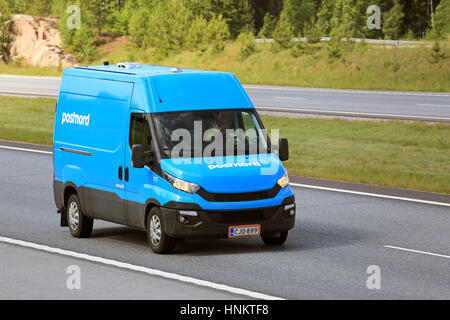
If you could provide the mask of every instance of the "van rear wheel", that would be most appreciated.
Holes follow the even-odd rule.
[[[93,228],[93,219],[84,215],[81,209],[80,201],[77,195],[73,193],[69,198],[66,211],[69,230],[73,237],[82,238],[88,237],[91,235]]]
[[[160,210],[157,206],[151,209],[147,223],[147,236],[148,242],[153,252],[161,254],[171,253],[175,247],[176,239],[169,237],[164,231],[164,224]]]
[[[266,245],[280,245],[284,244],[286,240],[288,235],[288,231],[284,231],[286,232],[280,232],[275,234],[261,235],[261,237],[263,241]]]

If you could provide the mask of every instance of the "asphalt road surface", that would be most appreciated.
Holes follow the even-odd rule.
[[[109,266],[97,263],[40,251],[11,244],[0,243],[0,300],[45,299],[77,299],[90,300],[101,299],[116,300],[145,299],[158,300],[162,299],[179,300],[197,300],[214,299],[227,300],[242,299],[242,296],[184,283]],[[75,280],[76,273],[80,275],[79,280]]]
[[[296,194],[297,210],[296,226],[290,233],[285,246],[275,248],[265,246],[259,238],[204,241],[189,243],[180,242],[172,255],[157,255],[152,253],[148,246],[145,233],[114,224],[95,220],[93,236],[85,240],[72,238],[68,230],[59,226],[59,219],[53,202],[52,181],[52,155],[13,150],[0,149],[0,237],[6,237],[150,268],[288,299],[450,299],[450,211],[448,206],[433,205],[297,187],[292,187]],[[11,295],[20,296],[28,288],[27,297],[40,297],[43,288],[38,286],[29,287],[30,277],[22,278],[23,261],[39,259],[41,268],[45,265],[39,256],[49,254],[37,250],[33,252],[5,254],[5,250],[13,250],[8,246],[0,245],[1,283],[10,283],[6,287],[0,284],[0,297]],[[132,289],[143,298],[155,298],[140,284],[144,275],[118,275],[122,279],[120,289],[126,297]],[[41,274],[50,287],[54,278],[63,279],[67,265],[75,263],[71,257],[68,261],[60,261],[59,256],[51,254],[48,271]],[[117,283],[92,279],[92,283],[83,282],[87,288],[91,288],[98,298],[110,296],[100,294],[117,289]],[[180,291],[191,290],[184,285],[171,283],[163,294],[165,298],[177,298],[184,295]],[[379,267],[381,289],[368,289],[367,281],[370,276],[366,271]],[[197,288],[195,298],[213,298],[225,296],[222,292]],[[102,271],[105,266],[98,266],[98,277],[109,277],[114,270]],[[94,270],[96,266],[85,266],[80,259],[80,269]],[[21,269],[11,272],[12,267],[20,265]]]
[[[450,93],[400,92],[347,90],[302,88],[245,85],[245,89],[256,107],[261,110],[279,112],[290,112],[312,114],[390,119],[421,120],[450,122]],[[0,94],[8,94],[30,96],[57,97],[61,80],[55,77],[43,77],[0,75]]]

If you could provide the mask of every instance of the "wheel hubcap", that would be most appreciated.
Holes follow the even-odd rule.
[[[72,229],[73,230],[77,230],[77,229],[79,225],[79,212],[77,204],[74,202],[72,202],[69,207],[69,222]]]
[[[159,246],[161,238],[161,225],[160,220],[158,216],[154,215],[155,216],[152,216],[150,223],[150,239],[152,243],[155,247]]]

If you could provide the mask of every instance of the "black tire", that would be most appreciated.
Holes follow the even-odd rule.
[[[275,236],[275,237],[271,235],[264,236],[266,235],[261,235],[261,237],[263,241],[266,245],[272,245],[272,246],[276,245],[280,245],[284,244],[286,240],[288,235],[288,231],[284,231],[279,233],[279,236]]]
[[[158,207],[153,207],[150,212],[147,221],[147,236],[148,242],[153,252],[159,254],[166,254],[172,252],[174,248],[177,240],[169,236],[164,232],[164,224],[160,210]],[[160,237],[159,240],[155,237],[158,233],[158,229]]]
[[[84,215],[82,211],[80,201],[77,195],[74,194],[69,197],[66,208],[66,214],[69,230],[72,235],[77,238],[85,238],[90,236],[92,232],[93,228],[93,219]],[[75,215],[75,211],[77,211],[78,217],[78,224],[75,224],[73,220],[70,216],[71,214]]]

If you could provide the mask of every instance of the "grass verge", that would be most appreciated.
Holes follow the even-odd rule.
[[[450,124],[429,124],[421,122],[412,122],[388,121],[384,122],[364,121],[350,121],[338,119],[290,119],[264,116],[263,121],[268,129],[280,129],[280,136],[289,138],[290,150],[290,160],[284,163],[290,174],[311,177],[356,182],[450,194]],[[51,145],[55,105],[55,100],[8,97],[0,97],[0,139],[28,142]]]
[[[0,139],[6,140],[27,142],[41,144],[51,145],[53,137],[54,114],[55,112],[56,100],[52,99],[23,98],[0,96]]]

